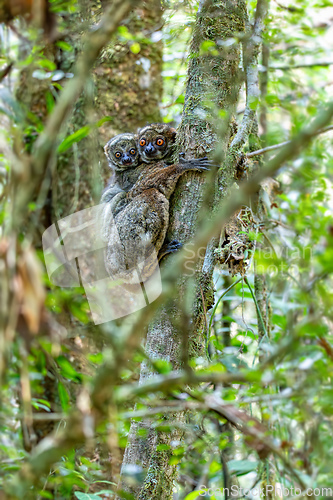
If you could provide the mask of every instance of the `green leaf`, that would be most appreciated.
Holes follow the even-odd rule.
[[[182,95],[179,95],[175,101],[175,103],[180,104],[184,104],[185,99],[184,94],[180,94]]]
[[[96,494],[85,493],[81,492],[75,492],[75,496],[79,499],[77,500],[101,500],[101,497]]]
[[[62,383],[63,382],[58,382],[58,390],[61,406],[65,411],[69,409],[70,405],[70,400],[69,395],[66,389]]]
[[[65,138],[59,146],[58,148],[58,152],[61,153],[65,152],[68,149],[75,143],[79,142],[80,141],[84,138],[90,133],[91,127],[89,126],[84,126],[69,136]]]
[[[51,71],[55,71],[56,69],[56,64],[52,61],[48,59],[42,59],[38,61],[39,66],[47,70]]]
[[[207,52],[211,51],[211,49],[216,47],[215,41],[207,40],[202,42],[200,47],[200,51],[204,53]]]
[[[40,497],[48,499],[52,499],[54,498],[52,493],[48,491],[44,490],[40,490],[39,493]]]
[[[204,496],[199,494],[201,493],[201,494],[208,491],[208,490],[206,487],[205,489],[201,489],[199,490],[193,491],[187,495],[184,499],[185,500],[195,500]]]
[[[47,111],[49,115],[51,113],[54,107],[55,103],[54,98],[51,92],[49,91],[47,91],[45,95]]]
[[[56,359],[57,363],[61,370],[61,373],[63,377],[68,378],[75,381],[80,381],[81,379],[81,374],[76,371],[69,361],[65,356],[60,356]]]
[[[256,461],[244,460],[232,460],[228,462],[228,467],[231,474],[236,474],[236,476],[240,476],[256,470],[258,466],[258,462]]]
[[[170,373],[172,370],[172,365],[169,361],[165,360],[156,360],[156,367],[159,372],[159,373],[163,374]]]
[[[61,40],[56,42],[56,46],[57,46],[61,49],[65,51],[73,51],[73,47],[69,44],[66,42]]]
[[[156,448],[158,452],[159,451],[165,451],[170,449],[170,445],[164,444],[158,444]]]
[[[138,54],[140,52],[141,48],[140,44],[136,42],[134,43],[130,46],[130,48],[131,52],[135,54]]]

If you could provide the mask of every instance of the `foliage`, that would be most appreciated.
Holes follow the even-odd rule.
[[[248,281],[238,276],[231,278],[226,265],[217,266],[214,275],[217,305],[207,315],[206,358],[191,359],[190,364],[197,375],[212,379],[190,387],[185,383],[144,392],[132,399],[125,394],[135,386],[143,356],[140,349],[135,350],[120,371],[120,383],[114,390],[105,419],[97,422],[97,432],[91,436],[91,421],[85,429],[85,446],[71,447],[30,492],[34,498],[94,500],[111,497],[116,487],[110,467],[118,468],[109,457],[123,456],[132,417],[139,422],[152,415],[152,428],[167,434],[174,427],[182,427],[184,439],[165,444],[158,451],[170,450],[173,463],[178,464],[179,477],[175,484],[175,498],[187,500],[199,498],[199,491],[219,500],[225,497],[218,491],[227,485],[248,488],[270,485],[288,488],[333,488],[332,443],[332,351],[333,191],[332,130],[321,134],[293,160],[283,165],[278,174],[279,188],[273,192],[263,191],[263,214],[249,238],[256,241],[256,252],[249,251]],[[89,308],[82,288],[61,289],[51,284],[44,272],[43,279],[46,290],[45,314],[50,325],[35,336],[17,326],[16,333],[3,323],[2,357],[7,365],[2,377],[2,398],[0,447],[3,487],[14,477],[38,440],[33,429],[33,418],[50,417],[45,423],[55,425],[55,434],[67,425],[68,417],[74,407],[82,408],[93,377],[107,364],[113,365],[121,330],[118,323],[92,329]],[[332,70],[330,48],[333,27],[331,3],[303,0],[293,5],[272,2],[263,41],[269,49],[269,69],[260,65],[261,79],[267,78],[267,91],[261,95],[260,113],[267,116],[267,130],[260,129],[262,145],[269,146],[288,140],[316,116],[323,103],[332,99]],[[6,258],[6,245],[11,236],[12,212],[15,196],[9,189],[9,174],[19,159],[23,163],[44,128],[45,117],[29,109],[14,91],[12,82],[28,69],[45,97],[45,116],[52,115],[66,81],[72,78],[72,59],[68,59],[68,68],[58,69],[61,50],[71,54],[78,48],[65,33],[56,43],[54,52],[49,55],[35,28],[27,25],[21,41],[17,32],[22,25],[16,19],[12,27],[2,27],[1,60],[4,66],[15,60],[11,76],[4,79],[0,90],[2,133],[0,218],[3,225],[0,252],[2,263]],[[167,6],[162,37],[164,44],[164,93],[161,109],[165,121],[179,123],[184,100],[189,42],[197,5],[172,3]],[[64,130],[57,136],[58,154],[80,146],[80,141],[104,123],[90,123],[87,118],[82,127],[64,138]],[[256,289],[255,274],[265,276],[268,317],[266,334],[261,335],[257,317],[258,305],[251,292]],[[38,198],[25,207],[30,219],[29,226],[19,228],[16,244],[24,250],[42,227],[31,229],[40,209]],[[62,34],[68,27],[67,19],[76,13],[76,2],[50,2]],[[174,373],[167,361],[155,362],[154,369],[166,378]],[[165,420],[164,416],[186,410],[186,422]],[[214,382],[214,375],[230,374],[236,378],[229,383]],[[244,111],[243,89],[238,106],[238,123]],[[130,38],[131,51],[136,52],[141,40]],[[34,245],[38,251],[39,261],[43,262],[40,238]],[[72,33],[88,30],[77,21]],[[210,395],[218,398],[215,410],[206,397]],[[49,381],[57,386],[56,398],[51,394]],[[118,41],[122,41],[126,29],[117,32]],[[21,139],[26,152],[16,150]],[[18,44],[24,44],[23,56],[18,53]],[[256,5],[251,1],[248,6],[251,15]],[[6,295],[0,312],[6,312]],[[65,339],[63,320],[70,338]],[[251,434],[251,429],[256,429],[257,440]],[[22,293],[28,293],[21,281]],[[244,153],[252,148],[247,143]],[[237,382],[238,375],[245,380]]]

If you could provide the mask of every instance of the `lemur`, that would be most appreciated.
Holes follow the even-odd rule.
[[[106,198],[111,199],[103,215],[104,237],[110,242],[120,241],[120,246],[109,244],[106,250],[105,264],[110,275],[115,276],[127,283],[138,283],[138,271],[140,281],[145,282],[153,273],[159,260],[167,253],[177,250],[181,246],[177,240],[163,245],[169,222],[169,200],[175,189],[179,177],[186,172],[192,170],[200,172],[205,171],[210,164],[206,158],[186,161],[181,159],[178,163],[167,165],[167,161],[173,157],[176,131],[168,125],[162,124],[152,124],[140,130],[137,137],[141,159],[146,163],[139,164],[133,151],[133,159],[130,164],[132,138],[129,144],[127,136],[125,147],[120,150],[120,135],[114,143],[115,138],[106,145],[108,159],[117,158],[117,169],[123,172],[118,177],[117,192],[110,198],[107,190],[102,197],[103,202]],[[122,189],[126,182],[131,182],[137,175],[137,180],[129,190]],[[107,224],[111,212],[114,217],[114,224]],[[126,172],[126,165],[133,166],[130,172]],[[118,173],[115,167],[116,179]]]
[[[113,174],[109,182],[102,195],[101,203],[109,202],[119,193],[128,191],[134,185],[145,166],[142,162],[148,163],[155,160],[159,160],[163,159],[166,165],[172,162],[172,158],[174,151],[176,132],[174,128],[164,124],[153,124],[138,131],[138,135],[127,133],[120,134],[111,139],[104,147],[104,151]],[[116,214],[120,209],[114,201],[112,212]],[[142,135],[147,132],[147,139]]]

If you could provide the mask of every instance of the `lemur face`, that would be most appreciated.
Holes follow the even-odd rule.
[[[136,143],[136,139],[134,135],[135,134],[126,133],[120,134],[114,137],[105,145],[104,150],[106,156],[109,162],[109,167],[118,170],[124,170],[136,167],[139,164],[140,160],[138,149]]]
[[[175,129],[165,124],[152,124],[140,130],[138,136],[138,147],[142,160],[147,163],[156,160],[160,160],[165,158],[171,154],[174,145],[176,133]]]

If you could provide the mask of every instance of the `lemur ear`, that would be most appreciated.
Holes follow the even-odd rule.
[[[175,140],[177,132],[175,128],[170,128],[170,136],[172,140]]]

